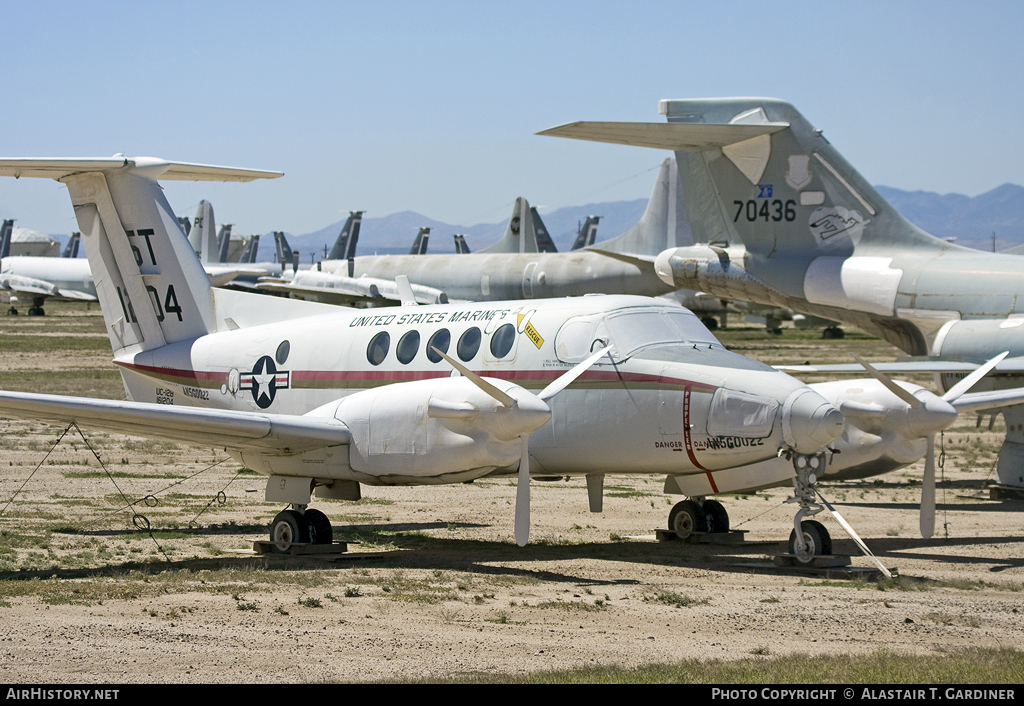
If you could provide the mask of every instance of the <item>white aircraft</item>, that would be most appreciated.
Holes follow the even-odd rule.
[[[279,173],[117,156],[111,159],[0,160],[0,175],[55,178],[68,186],[115,355],[130,402],[0,392],[0,414],[221,447],[242,464],[269,476],[266,500],[291,504],[272,523],[271,538],[281,550],[296,541],[331,542],[331,524],[322,512],[308,508],[312,496],[358,499],[360,484],[433,484],[461,482],[493,474],[518,474],[515,537],[520,545],[529,539],[529,475],[586,475],[592,510],[600,511],[603,476],[610,473],[712,474],[789,452],[796,463],[813,464],[844,427],[841,413],[819,395],[788,375],[726,350],[691,313],[665,302],[630,295],[398,308],[368,312],[212,288],[164,196],[157,178],[249,180]]]

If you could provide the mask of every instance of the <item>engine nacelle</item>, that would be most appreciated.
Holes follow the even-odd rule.
[[[932,355],[980,363],[986,359],[1004,351],[1009,351],[1009,358],[1024,356],[1024,316],[1004,319],[986,319],[951,321],[943,325],[936,335],[932,348]],[[994,389],[1003,389],[1022,386],[1021,376],[989,375],[981,380],[972,388],[973,392],[990,391]],[[965,377],[967,373],[944,373],[937,376],[939,385],[944,392]]]
[[[349,463],[353,471],[383,484],[459,482],[479,477],[496,469],[514,466],[520,458],[520,436],[542,426],[550,417],[550,409],[533,395],[514,383],[493,379],[486,381],[517,400],[515,406],[505,407],[464,377],[447,377],[384,386],[359,392],[334,403],[333,416],[346,424],[353,436],[349,445]]]

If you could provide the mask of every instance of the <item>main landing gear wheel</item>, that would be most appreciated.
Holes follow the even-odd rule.
[[[705,500],[701,509],[705,512],[706,518],[707,531],[711,533],[727,533],[729,530],[729,518],[726,509],[723,504],[715,500]]]
[[[669,529],[680,539],[686,539],[695,532],[703,532],[707,530],[707,520],[704,510],[697,503],[690,500],[678,502],[669,513]]]
[[[712,317],[708,316],[701,319],[701,321],[709,331],[713,331],[717,329],[719,324],[717,320]]]
[[[813,520],[805,520],[801,524],[805,548],[805,552],[800,552],[796,540],[796,531],[792,529],[789,541],[789,553],[795,555],[798,562],[806,564],[812,562],[815,556],[832,555],[832,543],[828,530],[820,523]]]
[[[282,553],[287,552],[291,545],[308,542],[309,538],[306,521],[302,514],[295,510],[284,510],[276,515],[271,525],[270,537],[276,551]]]
[[[308,532],[310,544],[331,544],[333,541],[333,531],[331,523],[327,516],[321,511],[314,509],[307,509],[304,516]]]

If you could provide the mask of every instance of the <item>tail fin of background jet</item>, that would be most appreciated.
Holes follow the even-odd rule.
[[[207,200],[202,200],[197,208],[193,224],[188,236],[188,240],[195,252],[199,254],[200,262],[204,264],[215,262],[217,247],[215,220],[212,206]]]
[[[571,123],[539,134],[675,150],[679,180],[690,228],[704,244],[743,245],[754,257],[747,270],[757,277],[757,266],[768,267],[768,255],[790,251],[809,260],[821,255],[848,257],[857,244],[938,249],[948,245],[906,221],[882,197],[790,103],[766,98],[662,100],[658,110],[667,117],[668,123]]]
[[[360,230],[363,211],[352,211],[341,230],[331,251],[325,259],[330,260],[346,260],[355,257],[356,248]]]
[[[228,254],[230,249],[231,235],[233,224],[224,224],[221,227],[217,237],[217,263],[228,263]]]
[[[277,262],[286,268],[292,262],[292,252],[284,233],[280,231],[274,231],[277,258]]]
[[[666,249],[694,244],[689,223],[686,217],[687,211],[680,188],[676,160],[666,159],[662,164],[646,209],[639,222],[624,234],[594,246],[595,250],[638,256],[651,260]]]
[[[73,232],[61,256],[63,258],[74,259],[78,257],[80,242],[80,232]]]
[[[249,237],[238,263],[249,264],[257,262],[256,258],[258,250],[259,239],[260,237],[257,233]]]
[[[576,250],[591,246],[595,244],[598,223],[601,217],[590,215],[579,228],[577,238],[572,245],[571,250]]]
[[[426,254],[429,239],[430,227],[421,227],[409,252],[410,255],[421,255]]]
[[[538,252],[537,239],[530,207],[526,199],[520,197],[516,199],[508,225],[502,238],[490,247],[480,250],[479,253],[493,254],[498,253],[533,253]]]
[[[531,214],[539,252],[546,252],[553,253],[558,251],[549,233],[540,216],[536,207],[531,207]]]
[[[461,234],[454,234],[454,238],[456,254],[469,254],[470,250],[467,243],[466,244],[465,236]]]
[[[13,231],[14,218],[5,220],[0,228],[0,258],[5,258],[10,256],[11,243]]]

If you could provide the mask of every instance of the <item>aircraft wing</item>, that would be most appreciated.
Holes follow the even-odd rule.
[[[893,363],[871,363],[872,367],[881,372],[910,374],[915,373],[969,373],[981,367],[983,362],[976,363],[967,361],[957,360],[925,359],[927,360],[900,359]],[[864,374],[864,368],[855,362],[848,364],[820,365],[801,364],[773,366],[779,370],[790,374],[809,373],[842,374]],[[994,368],[994,373],[1013,374],[1024,372],[1024,357],[1003,358]]]
[[[211,282],[211,285],[217,287],[224,285],[238,277],[245,275],[255,277],[260,277],[269,274],[265,268],[227,265],[205,264],[204,268]]]
[[[47,281],[19,275],[5,274],[0,276],[0,289],[33,297],[44,297],[93,302],[98,301],[96,296],[76,290],[68,289],[63,289]]]
[[[350,430],[342,422],[330,417],[293,416],[86,398],[0,391],[0,416],[65,424],[74,422],[84,427],[151,438],[243,451],[298,453],[318,448],[350,443]]]
[[[960,415],[978,412],[984,410],[1024,403],[1024,388],[1015,388],[1011,389],[972,393],[967,393],[950,402]]]
[[[297,298],[350,306],[360,303],[373,303],[379,306],[399,306],[404,299],[396,281],[365,276],[354,278],[335,273],[310,270],[297,272],[289,278],[262,278],[256,288],[269,291],[286,292]],[[421,285],[411,284],[411,289],[416,302],[423,304],[448,303],[446,293],[438,289]]]
[[[698,151],[716,148],[740,142],[763,135],[770,135],[788,128],[790,124],[784,122],[760,124],[651,123],[605,122],[579,121],[547,129],[536,134],[540,135],[679,151]]]

